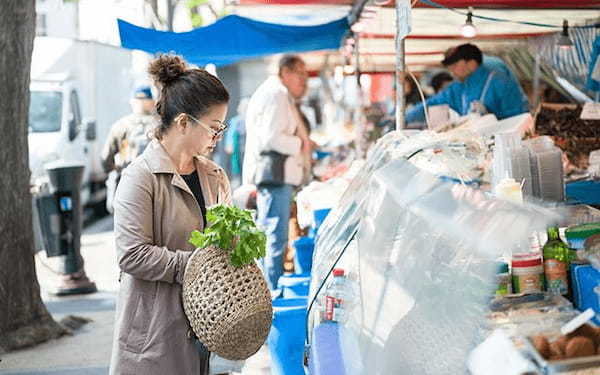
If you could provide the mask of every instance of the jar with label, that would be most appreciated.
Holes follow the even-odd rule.
[[[513,289],[514,293],[533,293],[542,291],[544,283],[544,270],[542,262],[541,254],[537,253],[528,253],[526,254],[514,254],[512,261],[512,273]]]
[[[568,284],[568,268],[572,258],[571,251],[567,245],[560,239],[558,227],[551,227],[547,229],[548,240],[543,247],[544,266],[544,270],[546,285],[546,289],[553,294],[563,295],[567,295],[569,291]]]

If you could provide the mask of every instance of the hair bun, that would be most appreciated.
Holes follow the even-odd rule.
[[[173,82],[183,75],[187,69],[187,66],[185,62],[180,56],[163,54],[151,62],[148,69],[148,72],[156,82],[163,86],[166,86]]]

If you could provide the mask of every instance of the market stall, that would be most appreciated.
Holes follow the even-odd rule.
[[[489,54],[505,49],[528,53],[505,58],[519,80],[533,81],[532,96],[540,99],[539,80],[574,101],[592,101],[583,83],[589,75],[588,90],[597,90],[597,39],[595,2],[546,1],[543,9],[533,2],[418,1],[396,8],[392,1],[381,7],[366,7],[368,1],[247,1],[239,1],[235,14],[210,27],[184,35],[155,34],[144,41],[148,31],[121,23],[121,37],[130,48],[165,49],[151,40],[165,37],[165,45],[176,44],[196,62],[224,64],[277,52],[323,50],[302,55],[319,83],[317,91],[327,98],[322,105],[327,121],[336,125],[319,128],[312,136],[322,146],[315,154],[314,180],[297,194],[297,225],[311,229],[291,241],[296,253],[295,272],[280,279],[280,295],[274,301],[274,324],[269,338],[274,374],[301,374],[303,363],[310,374],[474,374],[549,373],[577,367],[599,372],[598,341],[585,324],[593,324],[600,307],[594,289],[600,282],[597,240],[584,241],[600,231],[598,224],[600,211],[585,205],[599,203],[595,178],[600,174],[600,137],[595,105],[547,103],[536,99],[529,112],[499,120],[493,115],[437,116],[441,121],[426,120],[425,130],[383,132],[376,125],[382,116],[369,112],[370,96],[379,84],[389,102],[394,79],[380,80],[375,74],[396,72],[397,99],[402,102],[405,79],[419,80],[419,73],[438,65],[448,48],[470,40],[459,33],[467,18],[479,28],[474,42]],[[233,26],[241,33],[260,28],[259,35],[274,44],[264,43],[252,52],[233,42],[228,34]],[[213,49],[190,48],[190,41],[218,33]],[[587,318],[565,338],[560,331],[584,310]],[[302,7],[319,14],[319,26],[303,24]],[[404,106],[397,103],[391,128],[402,128]],[[584,351],[567,350],[569,340],[586,341]],[[576,46],[568,52],[555,42],[560,35]],[[564,346],[551,354],[545,347],[561,339]],[[274,31],[288,37],[283,41],[273,35]],[[572,29],[561,27],[566,17]],[[454,9],[476,5],[478,10]],[[295,40],[296,33],[303,32],[303,40]],[[226,45],[232,49],[226,55],[221,48]]]
[[[570,302],[542,281],[550,276],[542,264],[547,264],[545,229],[554,225],[572,228],[567,233],[577,232],[577,225],[600,220],[599,211],[587,206],[551,206],[531,203],[523,204],[486,193],[467,183],[477,177],[477,166],[484,151],[471,141],[485,135],[464,131],[444,134],[426,132],[410,136],[395,131],[381,140],[334,210],[330,214],[321,228],[315,249],[308,324],[309,369],[311,374],[365,374],[413,373],[432,374],[463,373],[517,373],[543,371],[558,367],[575,368],[548,356],[543,359],[528,343],[541,334],[556,338],[562,326],[578,315],[577,309],[598,308],[594,287],[600,281],[588,265],[573,263],[572,269],[583,266],[589,271],[586,279],[575,273],[568,291],[576,290],[579,295]],[[474,350],[498,328],[510,343],[517,362],[506,362],[506,367],[491,358],[489,348]],[[343,288],[335,287],[333,269],[344,269]],[[580,367],[596,366],[599,360],[595,357],[577,361]],[[335,302],[333,315],[328,310],[332,296]],[[494,365],[496,372],[482,366],[481,362]],[[532,277],[538,282],[528,283]],[[571,233],[566,238],[577,238]]]

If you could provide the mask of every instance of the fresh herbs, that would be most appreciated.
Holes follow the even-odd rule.
[[[252,263],[256,259],[264,257],[266,253],[266,235],[256,227],[255,223],[251,215],[250,211],[231,206],[218,205],[208,209],[207,214],[206,213],[207,221],[212,224],[204,230],[204,233],[194,230],[191,234],[189,242],[197,248],[204,248],[210,246],[216,246],[226,251],[230,251],[230,258],[231,262],[234,266],[238,267]]]

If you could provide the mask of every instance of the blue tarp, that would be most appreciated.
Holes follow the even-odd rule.
[[[600,83],[592,78],[592,74],[597,60],[600,56],[600,34],[595,40],[593,44],[589,66],[588,78],[587,83],[587,88],[593,91],[600,92]]]
[[[600,205],[600,183],[593,181],[579,181],[566,184],[566,195],[569,203],[573,204],[577,204]]]
[[[276,53],[299,52],[339,48],[343,37],[349,28],[348,20],[344,18],[321,25],[309,26],[293,26],[261,22],[234,15],[230,15],[223,18],[213,24],[186,32],[180,33],[160,31],[139,27],[119,19],[118,24],[122,47],[141,50],[151,53],[166,52],[173,52],[183,56],[188,62],[202,66],[210,63],[220,66],[231,64],[244,59],[255,58]]]

